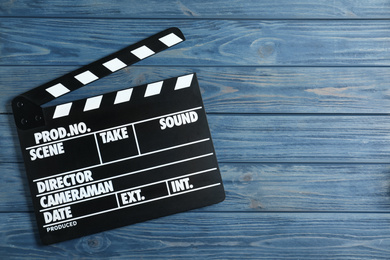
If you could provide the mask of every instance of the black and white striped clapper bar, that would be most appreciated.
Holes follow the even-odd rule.
[[[222,201],[225,195],[196,75],[190,74],[135,87],[125,86],[121,90],[49,107],[40,107],[44,104],[72,91],[184,41],[184,36],[178,28],[170,28],[146,39],[20,95],[11,102],[24,160],[41,240],[46,245],[147,220],[212,204]]]

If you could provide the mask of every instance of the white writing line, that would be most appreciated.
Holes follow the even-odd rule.
[[[125,208],[142,204],[159,200],[167,198],[184,194],[201,190],[217,186],[221,184],[222,183],[216,183],[214,184],[213,184],[197,188],[189,190],[174,194],[168,195],[161,197],[156,198],[131,204],[125,206],[121,206],[121,208]],[[97,213],[99,213],[98,211]]]
[[[96,145],[99,158],[100,164],[104,163],[103,162],[101,156],[100,148],[98,142],[96,134],[94,134],[94,137]]]
[[[117,205],[117,207],[120,208],[120,205],[118,195],[116,192],[115,194]],[[42,212],[42,211],[43,210],[39,211]]]
[[[133,123],[132,127],[135,140],[138,153],[138,155],[142,155],[141,154],[138,141],[137,135],[136,133],[134,124]]]
[[[59,140],[54,141],[40,144],[39,145],[31,146],[24,149],[28,150],[47,145],[70,140],[83,137],[102,132],[108,131],[110,130],[137,124],[143,123],[149,121],[151,121],[165,117],[174,115],[191,111],[200,109],[203,107],[196,107],[189,109],[180,111],[151,118],[142,120],[113,127],[84,134],[66,138]]]
[[[42,212],[54,209],[61,207],[75,204],[80,203],[94,199],[103,198],[101,197],[111,196],[115,194],[118,205],[120,205],[119,203],[118,196],[116,196],[120,193],[126,192],[126,191],[138,189],[159,184],[166,182],[167,184],[167,190],[169,195],[171,195],[168,185],[168,181],[174,180],[176,179],[188,177],[216,170],[218,168],[211,168],[209,169],[208,169],[192,173],[163,180],[150,183],[135,187],[128,188],[110,193],[85,199],[84,200],[80,200],[68,203],[65,203],[58,206],[47,208],[40,210],[40,212]],[[105,179],[106,180],[109,178]]]
[[[162,149],[138,155],[124,158],[108,162],[103,163],[74,170],[45,177],[33,180],[33,182],[35,182],[47,179],[53,178],[64,175],[70,173],[94,168],[119,162],[144,156],[156,153],[174,149],[194,144],[203,142],[211,140],[209,139],[211,138],[207,138],[203,139],[191,142]]]
[[[166,186],[168,193],[168,195],[171,195],[170,189],[169,188],[168,181],[165,181]]]

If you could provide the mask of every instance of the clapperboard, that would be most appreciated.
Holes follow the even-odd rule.
[[[50,244],[179,212],[201,207],[223,201],[225,194],[197,80],[196,74],[189,74],[152,83],[109,93],[50,107],[40,107],[44,104],[134,63],[186,40],[178,28],[171,28],[146,39],[16,97],[12,102],[12,106],[28,178],[40,236],[44,244]]]

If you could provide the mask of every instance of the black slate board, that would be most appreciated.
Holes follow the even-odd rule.
[[[41,105],[183,41],[184,37],[178,28],[171,28],[149,38],[23,94],[15,98],[12,104],[28,178],[41,239],[44,244],[54,243],[110,229],[220,202],[225,196],[222,182],[197,79],[196,74],[189,74],[132,88],[129,88],[55,106],[42,108]]]

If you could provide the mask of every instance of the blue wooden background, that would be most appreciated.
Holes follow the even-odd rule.
[[[390,259],[390,0],[275,0],[225,1],[217,0],[199,1],[187,0],[169,1],[147,0],[140,1],[64,0],[0,0],[0,255],[2,259],[18,258],[37,259],[45,258],[180,259],[184,258],[215,259],[284,259]],[[178,26],[188,38],[186,42],[59,99],[58,103],[197,71],[227,195],[223,203],[49,246],[42,246],[39,241],[10,105],[11,98],[19,94],[171,26]]]

